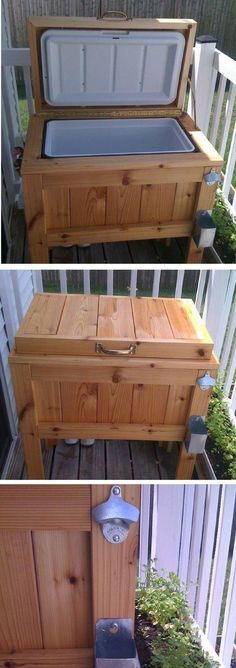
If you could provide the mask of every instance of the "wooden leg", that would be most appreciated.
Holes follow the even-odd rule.
[[[27,471],[27,476],[29,480],[39,480],[44,479],[44,470],[42,457],[41,444],[39,437],[33,434],[22,434],[22,443],[24,452],[26,469]]]
[[[176,472],[176,480],[191,480],[196,460],[196,455],[194,454],[188,454],[184,443],[182,443]]]
[[[44,219],[44,211],[42,189],[42,178],[39,174],[34,176],[24,176],[23,180],[25,207],[25,213],[30,252],[31,262],[36,263],[49,263],[49,250],[47,242]]]
[[[44,447],[45,449],[49,449],[53,447],[56,447],[58,442],[58,439],[44,439]]]
[[[29,479],[44,479],[44,473],[42,457],[41,444],[40,440],[37,434],[37,426],[32,387],[30,365],[27,364],[15,363],[11,359],[11,369],[17,409],[19,420],[19,424],[23,447],[24,451],[26,468]]]
[[[195,263],[199,263],[199,265],[202,261],[204,250],[204,248],[198,248],[193,238],[190,238],[190,239],[188,243],[186,259],[186,263],[190,263],[194,264]]]

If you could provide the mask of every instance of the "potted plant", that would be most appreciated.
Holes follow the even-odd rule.
[[[206,451],[215,474],[218,479],[236,479],[236,428],[233,424],[230,416],[228,403],[224,396],[223,379],[219,376],[213,391],[208,410],[208,415],[206,419],[206,423],[209,435],[207,440]]]
[[[197,668],[219,668],[219,663],[203,650],[199,631],[192,618],[186,596],[186,591],[179,579],[174,573],[170,573],[166,576],[157,572],[153,567],[148,567],[146,575],[146,584],[140,583],[137,591],[136,614],[136,624],[135,639],[140,662],[142,668]]]

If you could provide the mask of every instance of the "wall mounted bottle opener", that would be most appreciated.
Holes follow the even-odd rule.
[[[92,512],[93,518],[95,521],[101,525],[102,531],[105,538],[108,542],[115,544],[121,543],[127,538],[130,524],[139,520],[139,510],[133,505],[123,500],[120,485],[114,485],[111,489],[110,497],[107,501],[95,507]]]

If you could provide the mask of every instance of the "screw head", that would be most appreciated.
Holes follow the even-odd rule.
[[[115,495],[119,495],[121,490],[120,491],[120,487],[118,486],[114,486],[113,489],[113,494]]]
[[[120,536],[117,534],[116,533],[113,537],[113,542],[117,543],[120,542]]]

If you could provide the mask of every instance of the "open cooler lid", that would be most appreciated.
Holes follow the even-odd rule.
[[[162,105],[169,105],[175,101],[177,95],[185,47],[185,37],[180,31],[144,31],[117,30],[87,30],[51,29],[44,32],[41,37],[41,55],[44,98],[50,106],[64,107],[71,106]]]
[[[107,356],[102,349],[123,351],[131,349],[130,353],[123,357],[124,361],[130,357],[135,362],[135,358],[145,357],[198,359],[202,362],[210,358],[213,348],[213,343],[194,305],[191,300],[117,297],[90,295],[37,294],[34,298],[16,336],[16,352],[27,354],[75,355]],[[115,365],[116,356],[110,355],[111,365]]]

